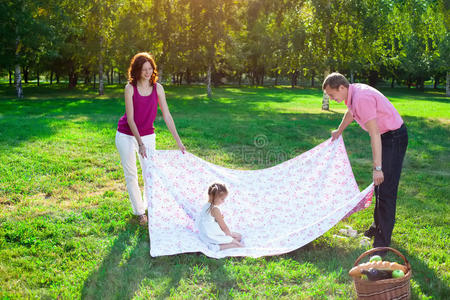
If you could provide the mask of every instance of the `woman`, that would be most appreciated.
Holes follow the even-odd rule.
[[[149,221],[145,213],[149,197],[144,179],[144,200],[142,197],[138,183],[138,179],[136,161],[136,153],[137,151],[142,170],[144,171],[146,159],[149,159],[149,155],[155,148],[155,136],[153,124],[156,117],[158,103],[163,115],[164,120],[167,126],[177,143],[180,150],[184,153],[185,148],[181,141],[176,129],[174,122],[168,108],[164,90],[161,84],[157,83],[157,69],[154,60],[149,53],[144,52],[137,54],[132,58],[128,72],[129,83],[125,87],[125,103],[126,113],[119,119],[115,140],[116,146],[119,152],[124,173],[130,200],[134,214],[138,216],[139,224],[144,225]]]

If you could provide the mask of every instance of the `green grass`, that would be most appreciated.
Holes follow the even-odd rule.
[[[347,223],[362,232],[372,221],[373,206],[352,216],[315,241],[300,249],[285,255],[257,259],[245,258],[210,259],[198,253],[154,258],[149,257],[149,237],[146,228],[140,228],[132,215],[119,158],[114,142],[117,121],[124,112],[122,88],[114,86],[107,87],[105,96],[97,97],[95,91],[85,88],[70,90],[55,86],[25,87],[26,100],[15,100],[13,88],[3,85],[0,89],[0,298],[38,297],[43,298],[137,298],[252,298],[347,299],[355,297],[353,285],[347,273],[355,260],[366,248],[360,247],[357,240],[338,241],[332,236]],[[287,155],[283,159],[293,157],[329,138],[330,131],[338,126],[346,106],[332,102],[330,112],[321,111],[321,91],[312,89],[223,87],[215,90],[213,100],[207,100],[204,87],[166,87],[169,106],[184,144],[190,152],[221,165],[234,168],[256,169],[270,166],[281,161],[262,161],[242,156],[242,149],[254,149],[254,136],[265,135],[269,141],[262,151],[278,151]],[[445,299],[450,293],[449,252],[448,248],[450,216],[448,203],[450,168],[450,101],[441,90],[421,92],[404,89],[385,89],[385,93],[401,113],[408,126],[410,140],[399,190],[397,221],[393,236],[393,247],[399,249],[410,260],[413,269],[412,290],[414,299]],[[371,153],[369,136],[354,123],[344,133],[345,142],[358,184],[363,188],[371,182]],[[160,115],[156,121],[158,149],[175,149],[175,144]]]

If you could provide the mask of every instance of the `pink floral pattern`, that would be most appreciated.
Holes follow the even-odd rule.
[[[153,152],[145,167],[145,179],[152,195],[148,208],[151,256],[170,255],[189,252],[201,252],[210,257],[219,258],[230,256],[247,256],[256,257],[283,254],[299,248],[322,235],[344,218],[370,205],[373,194],[373,184],[360,192],[354,177],[343,140],[341,137],[335,141],[328,140],[301,155],[270,168],[258,170],[234,170],[215,165],[201,159],[190,153],[183,154],[177,150],[157,150]],[[198,232],[195,226],[195,219],[206,200],[206,191],[210,183],[216,181],[225,183],[230,191],[226,201],[220,208],[227,224],[231,230],[241,233],[246,247],[215,252],[211,251],[198,239]]]

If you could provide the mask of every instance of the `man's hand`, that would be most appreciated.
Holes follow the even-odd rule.
[[[339,125],[338,129],[334,130],[333,130],[331,134],[332,138],[331,140],[333,141],[339,138],[339,137],[348,125],[353,122],[353,116],[351,112],[347,109],[346,113],[344,115],[340,125]]]
[[[373,173],[373,181],[376,187],[377,186],[384,182],[384,176],[383,171],[378,171],[374,170]]]
[[[333,141],[337,139],[341,134],[341,132],[337,129],[335,130],[334,130],[331,132],[332,140]]]

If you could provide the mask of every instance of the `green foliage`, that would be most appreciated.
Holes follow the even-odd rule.
[[[321,80],[323,72],[336,70],[348,75],[357,74],[360,80],[367,78],[374,85],[379,78],[393,79],[410,84],[415,81],[421,88],[425,80],[443,78],[448,70],[449,60],[448,42],[449,8],[445,1],[409,0],[405,1],[387,0],[336,1],[324,0],[286,0],[274,2],[266,0],[226,1],[196,1],[176,0],[172,1],[134,0],[92,1],[37,1],[22,0],[0,2],[2,14],[0,24],[0,70],[8,70],[16,62],[25,67],[44,74],[68,75],[73,87],[82,76],[87,84],[103,65],[105,70],[119,72],[124,79],[130,58],[137,52],[148,51],[155,56],[165,82],[172,76],[176,82],[203,81],[208,68],[212,67],[214,83],[218,84],[221,78],[236,79],[245,74],[251,85],[263,85],[265,76],[289,78],[293,87],[304,76]]]

